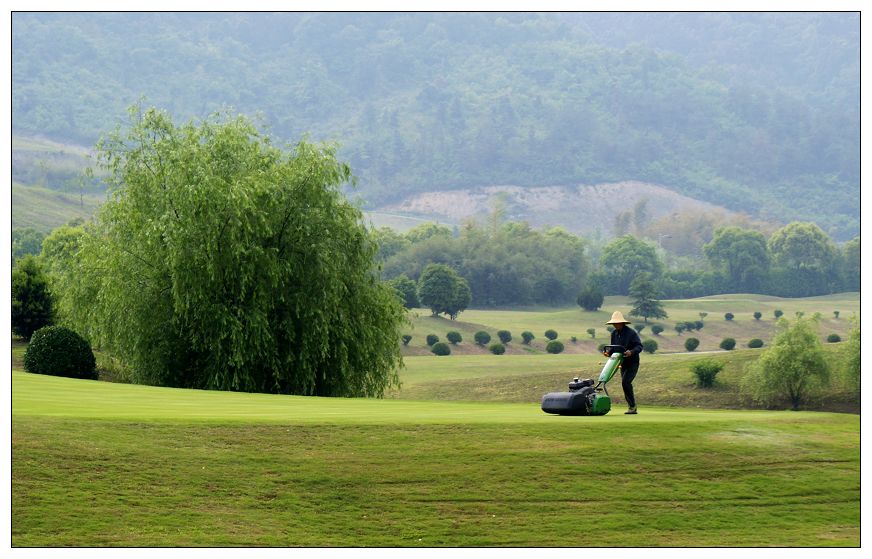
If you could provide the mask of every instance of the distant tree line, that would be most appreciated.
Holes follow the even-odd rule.
[[[715,294],[747,292],[788,297],[800,297],[860,290],[860,237],[839,246],[814,223],[793,222],[768,235],[754,229],[733,225],[716,228],[711,240],[703,245],[704,258],[668,268],[664,261],[664,252],[651,241],[627,233],[601,246],[558,228],[540,231],[520,222],[500,223],[492,217],[487,223],[469,222],[457,230],[430,222],[402,234],[390,228],[373,229],[370,236],[378,246],[382,277],[386,280],[417,282],[427,264],[436,263],[450,267],[469,284],[472,308],[535,304],[562,305],[574,303],[592,310],[601,306],[603,295],[629,295],[641,303],[639,316],[658,317],[657,298],[688,298]]]

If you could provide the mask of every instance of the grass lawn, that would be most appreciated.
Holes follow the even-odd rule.
[[[167,389],[40,376],[12,371],[12,545],[17,546],[671,546],[858,546],[860,533],[859,416],[805,412],[726,411],[650,408],[638,416],[562,417],[543,414],[536,404],[312,398]]]

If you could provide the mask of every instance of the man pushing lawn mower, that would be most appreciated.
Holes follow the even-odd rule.
[[[638,334],[626,325],[631,323],[624,319],[621,313],[616,311],[607,323],[616,327],[611,335],[611,344],[603,347],[603,354],[609,357],[602,370],[595,384],[592,379],[580,380],[576,377],[569,385],[569,392],[554,392],[543,395],[541,407],[547,413],[562,415],[605,415],[610,411],[611,401],[606,386],[617,370],[621,368],[622,385],[629,408],[626,414],[637,414],[632,383],[638,371],[639,363],[639,354],[643,348]]]
[[[625,348],[621,365],[622,388],[629,408],[624,414],[637,414],[636,403],[632,383],[638,371],[640,362],[639,355],[643,349],[638,333],[627,325],[631,323],[625,319],[620,311],[615,311],[607,324],[613,325],[615,329],[611,333],[611,345]],[[603,354],[609,356],[605,350]]]

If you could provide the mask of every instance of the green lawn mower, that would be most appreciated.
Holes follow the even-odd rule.
[[[541,405],[543,412],[561,415],[605,415],[611,410],[611,401],[605,385],[612,379],[622,362],[625,347],[617,345],[607,345],[602,349],[610,355],[609,359],[605,363],[596,383],[591,379],[580,380],[577,376],[569,385],[569,392],[550,392],[543,396]]]

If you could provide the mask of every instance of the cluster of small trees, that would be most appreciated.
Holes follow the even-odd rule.
[[[426,266],[417,282],[403,275],[386,282],[396,290],[405,308],[415,308],[422,305],[431,310],[432,315],[446,314],[451,320],[455,320],[460,313],[467,308],[471,301],[471,293],[468,283],[464,278],[460,277],[454,269],[447,265],[434,263]]]
[[[466,281],[475,305],[483,307],[528,304],[560,305],[575,300],[590,270],[590,259],[585,241],[561,228],[539,231],[524,223],[502,221],[502,211],[496,211],[487,224],[469,222],[457,230],[433,223],[422,224],[405,233],[399,233],[389,228],[378,228],[369,232],[378,249],[378,257],[382,263],[382,277],[387,281],[403,276],[418,283],[426,267],[433,263],[447,265]]]

